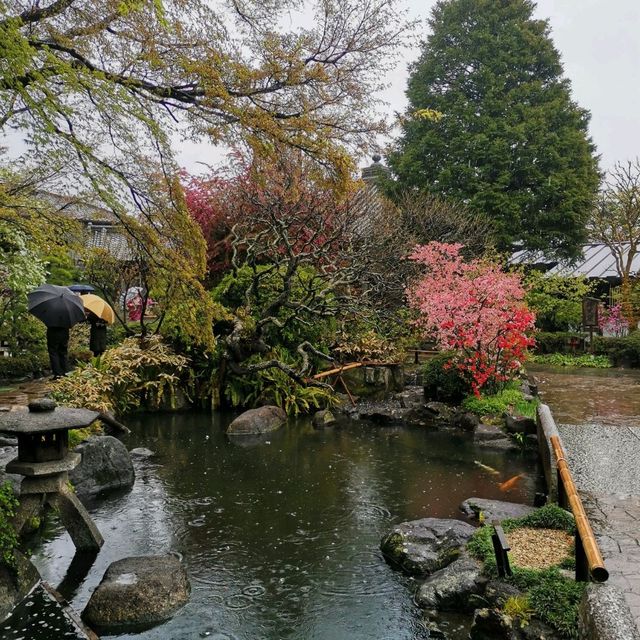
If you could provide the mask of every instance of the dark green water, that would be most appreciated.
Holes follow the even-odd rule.
[[[154,457],[136,462],[136,482],[131,492],[99,501],[90,510],[106,541],[85,580],[75,588],[69,580],[61,589],[79,612],[111,562],[127,556],[180,552],[192,582],[191,602],[168,623],[140,634],[118,636],[143,640],[208,638],[218,640],[398,640],[427,638],[411,599],[414,583],[386,566],[378,547],[380,539],[396,522],[424,517],[459,517],[458,504],[471,495],[531,503],[539,475],[534,458],[492,451],[475,446],[469,437],[416,429],[382,428],[355,422],[346,428],[316,431],[306,422],[293,423],[259,443],[240,445],[229,442],[223,432],[229,417],[193,413],[170,416],[145,416],[129,421],[134,433],[125,441],[129,448],[144,446],[155,452]],[[46,580],[56,586],[64,579],[74,551],[67,534],[54,528],[33,559]],[[515,489],[504,495],[496,484],[523,471],[528,475]],[[500,475],[492,475],[474,463],[475,459],[498,470]],[[462,630],[451,638],[466,636]]]

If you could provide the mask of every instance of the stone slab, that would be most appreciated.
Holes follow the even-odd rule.
[[[485,523],[491,523],[496,520],[501,521],[506,519],[523,517],[535,511],[534,507],[522,504],[503,501],[471,497],[464,501],[460,506],[461,511],[471,518],[478,519],[480,512],[483,514]]]
[[[43,462],[30,462],[20,461],[17,457],[10,461],[6,466],[7,473],[18,474],[30,477],[39,477],[52,475],[65,472],[72,470],[80,463],[81,459],[80,453],[70,452],[61,460]]]
[[[0,432],[15,434],[24,434],[84,428],[90,425],[99,417],[99,413],[91,410],[76,408],[59,407],[53,411],[45,412],[30,412],[20,411],[0,412]]]

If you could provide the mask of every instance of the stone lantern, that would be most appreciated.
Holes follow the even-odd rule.
[[[86,510],[69,485],[68,472],[76,467],[81,459],[80,454],[68,450],[68,430],[84,428],[93,423],[99,416],[98,412],[74,408],[56,408],[56,403],[48,398],[29,403],[29,412],[19,411],[0,414],[0,431],[17,436],[18,442],[18,455],[6,465],[6,472],[24,476],[20,488],[20,504],[13,522],[16,530],[19,534],[28,520],[39,513],[43,504],[47,503],[59,512],[60,519],[69,533],[76,548],[82,551],[98,551],[104,542],[103,538]]]

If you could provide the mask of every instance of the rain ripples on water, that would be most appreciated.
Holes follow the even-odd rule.
[[[128,447],[146,446],[155,452],[154,463],[136,461],[137,479],[131,493],[105,498],[89,509],[106,541],[86,579],[70,594],[73,606],[81,611],[110,562],[128,556],[179,552],[192,582],[191,602],[169,622],[140,634],[118,636],[133,640],[190,640],[197,638],[228,640],[411,640],[429,637],[412,602],[413,582],[387,566],[379,550],[380,539],[397,522],[424,517],[459,517],[458,504],[473,495],[505,499],[494,476],[484,473],[474,460],[499,470],[501,480],[523,472],[535,478],[535,461],[476,448],[470,439],[416,429],[386,430],[359,423],[337,430],[314,431],[309,423],[297,420],[269,437],[270,444],[236,445],[224,436],[227,418],[202,414],[184,414],[172,416],[143,416],[130,421],[133,432],[126,442]],[[63,579],[74,552],[67,534],[53,526],[34,559],[46,580],[55,585]],[[506,499],[530,502],[536,483],[529,482],[516,486]]]

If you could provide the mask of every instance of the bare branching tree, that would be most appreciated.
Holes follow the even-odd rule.
[[[633,263],[640,249],[640,160],[623,163],[617,163],[607,175],[596,206],[592,213],[589,226],[590,237],[595,241],[604,243],[610,250],[615,259],[616,269],[623,283],[627,283],[633,274]]]

